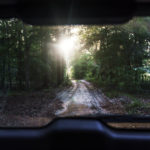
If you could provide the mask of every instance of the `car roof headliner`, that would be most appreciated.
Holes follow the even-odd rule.
[[[39,25],[53,25],[76,24],[118,24],[123,23],[131,19],[132,17],[137,16],[149,16],[150,14],[150,0],[123,0],[125,1],[118,0],[120,1],[114,0],[80,0],[1,0],[0,3],[0,17],[1,19],[8,18],[17,18],[21,19],[25,22],[30,24]]]

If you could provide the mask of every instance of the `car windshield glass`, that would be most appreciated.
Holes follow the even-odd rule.
[[[118,25],[104,25],[98,26],[94,25],[90,26],[83,25],[57,26],[38,26],[28,25],[17,19],[0,20],[0,127],[39,127],[47,124],[55,118],[59,117],[70,116],[74,117],[79,116],[110,115],[150,115],[150,28],[150,17],[145,17],[141,18],[134,18],[126,24]]]

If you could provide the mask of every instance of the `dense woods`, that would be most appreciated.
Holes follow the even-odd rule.
[[[146,115],[150,113],[150,27],[150,17],[135,18],[123,25],[94,25],[88,26],[84,25],[56,26],[38,26],[28,25],[17,19],[0,20],[0,117],[0,126],[41,126],[60,114],[75,116],[97,113],[104,114],[142,114]]]
[[[64,61],[63,56],[58,53],[56,48],[54,39],[58,39],[61,33],[65,32],[64,28],[54,27],[41,27],[29,25],[25,25],[23,22],[16,19],[11,19],[9,20],[0,20],[0,89],[4,90],[4,91],[9,89],[22,90],[37,89],[48,88],[49,86],[53,87],[58,85],[62,83],[64,79],[64,75],[65,65]]]
[[[150,18],[135,18],[126,24],[113,26],[114,25],[104,26],[86,26],[82,27],[79,33],[81,46],[80,50],[76,56],[73,62],[73,77],[79,79],[84,78],[91,81],[95,83],[99,86],[111,90],[111,89],[115,90],[133,92],[150,90]]]
[[[85,79],[93,82],[102,87],[124,91],[150,90],[150,19],[148,18],[135,18],[128,23],[123,25],[91,26],[77,26],[78,32],[76,32],[76,36],[78,39],[78,43],[74,44],[71,52],[75,51],[73,55],[68,56],[69,62],[69,67],[72,66],[72,77],[76,79]],[[55,87],[63,83],[66,77],[66,57],[63,56],[67,53],[60,53],[58,50],[60,46],[59,41],[65,37],[71,38],[72,34],[71,30],[72,26],[61,26],[45,27],[26,25],[17,19],[12,19],[8,20],[0,20],[0,87],[1,91],[14,90],[27,90],[31,89],[36,90],[52,87]],[[70,41],[65,44],[69,45]],[[74,49],[78,44],[78,48]]]

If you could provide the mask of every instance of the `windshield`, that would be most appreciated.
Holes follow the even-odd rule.
[[[123,25],[87,26],[83,25],[77,26],[37,26],[27,25],[18,19],[0,20],[0,127],[39,127],[47,124],[55,118],[66,116],[84,116],[107,115],[150,115],[150,29],[150,17],[143,18],[135,18]]]

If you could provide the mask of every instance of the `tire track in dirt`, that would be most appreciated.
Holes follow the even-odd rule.
[[[58,94],[59,100],[61,100],[63,103],[63,109],[56,112],[56,115],[61,116],[73,116],[94,114],[99,113],[104,114],[109,113],[101,107],[101,104],[104,103],[105,99],[103,98],[101,94],[98,90],[94,88],[92,84],[84,80],[80,80],[78,81],[73,81],[73,87],[71,91],[66,90]],[[71,95],[70,93],[71,92]]]

